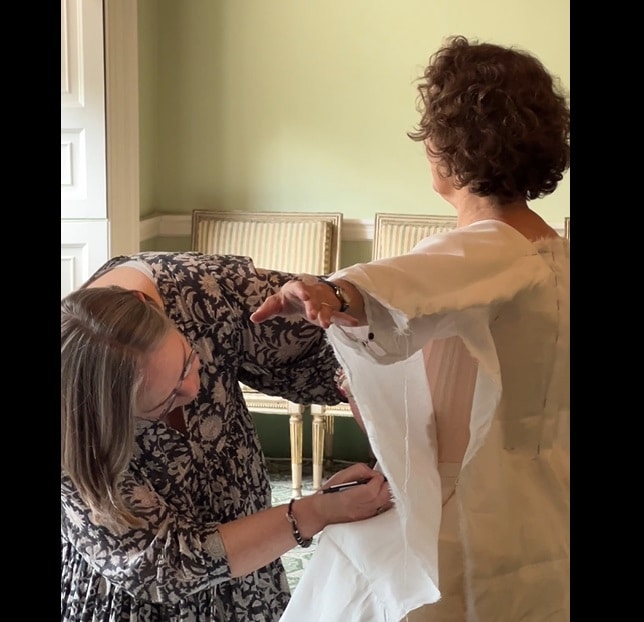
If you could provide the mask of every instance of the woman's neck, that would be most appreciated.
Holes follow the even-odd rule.
[[[463,227],[482,220],[497,220],[507,224],[532,241],[546,237],[557,237],[558,233],[544,221],[541,217],[528,207],[527,203],[524,199],[501,205],[492,201],[485,197],[479,197],[468,193],[467,196],[461,197],[460,201],[453,203],[457,213],[457,227]]]

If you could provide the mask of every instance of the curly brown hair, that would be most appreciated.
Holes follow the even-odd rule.
[[[438,158],[441,174],[455,177],[456,188],[468,186],[473,195],[492,197],[501,205],[519,199],[532,200],[553,193],[570,163],[570,113],[567,100],[557,78],[551,75],[537,58],[527,52],[487,43],[470,42],[463,35],[448,38],[446,45],[433,54],[419,82],[417,104],[422,117],[414,129],[406,134],[413,140],[425,142],[427,154]]]

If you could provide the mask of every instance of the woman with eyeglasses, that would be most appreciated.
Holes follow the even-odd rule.
[[[61,620],[213,621],[278,622],[291,596],[279,556],[298,544],[304,546],[328,524],[366,519],[391,507],[390,491],[382,475],[363,464],[355,464],[330,478],[328,485],[365,478],[369,482],[334,494],[312,494],[280,507],[272,507],[269,475],[252,418],[242,396],[238,382],[301,403],[335,403],[341,400],[334,378],[338,365],[322,330],[307,323],[278,320],[258,326],[249,317],[265,297],[277,291],[292,275],[255,268],[250,258],[189,253],[144,253],[110,260],[83,286],[61,300]]]

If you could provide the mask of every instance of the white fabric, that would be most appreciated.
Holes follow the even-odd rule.
[[[125,268],[123,267],[133,268],[138,270],[144,274],[154,283],[155,279],[154,275],[151,269],[147,264],[140,260],[130,260],[116,266],[114,269]]]
[[[569,620],[569,241],[553,238],[532,243],[503,222],[483,221],[425,239],[408,255],[350,267],[334,274],[355,284],[364,294],[369,326],[365,329],[330,328],[327,333],[346,371],[378,463],[390,482],[397,508],[368,521],[327,527],[281,622],[397,622],[415,608],[413,620],[439,621],[498,622]],[[441,525],[441,483],[439,474],[436,420],[421,349],[429,340],[459,336],[478,365],[470,415],[469,438],[452,502],[458,515],[463,564],[439,565],[439,555],[445,542],[445,525]],[[439,586],[446,586],[439,605],[430,605],[440,598]]]

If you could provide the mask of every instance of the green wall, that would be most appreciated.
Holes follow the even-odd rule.
[[[417,120],[415,81],[432,53],[448,35],[457,34],[525,48],[536,54],[570,88],[570,8],[567,0],[326,0],[320,3],[291,0],[138,0],[140,141],[140,217],[156,214],[189,214],[195,209],[266,211],[340,211],[348,219],[373,219],[375,212],[453,214],[452,208],[433,192],[423,147],[405,136]],[[560,227],[570,212],[570,178],[567,174],[556,193],[533,204],[550,224]],[[360,433],[352,420],[336,420],[337,454],[346,459],[361,459]],[[280,416],[266,416],[267,422],[258,423],[265,447],[288,456],[288,420],[271,422]],[[142,250],[181,250],[189,248],[190,238],[180,233],[143,242]],[[342,266],[370,259],[371,242],[358,241],[341,244]]]
[[[141,215],[189,213],[195,208],[260,211],[340,211],[348,218],[371,218],[377,212],[452,214],[452,208],[433,192],[423,146],[405,136],[417,120],[415,82],[431,54],[450,33],[525,47],[537,55],[570,88],[570,14],[568,0],[327,0],[318,3],[287,0],[139,0],[140,164]],[[567,176],[555,194],[539,201],[539,209],[547,221],[558,226],[569,213],[569,180]]]

